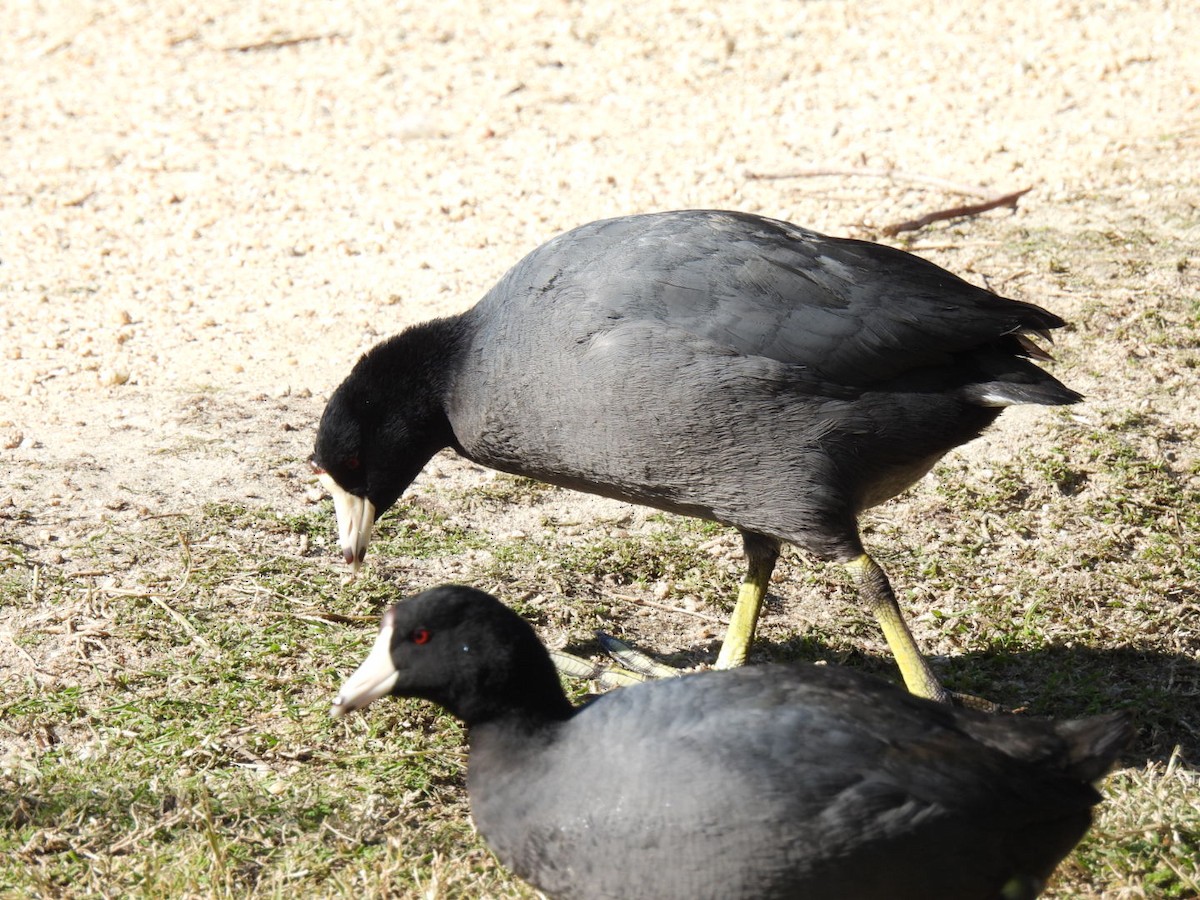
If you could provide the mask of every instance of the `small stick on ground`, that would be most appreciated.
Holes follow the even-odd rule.
[[[880,229],[883,235],[892,237],[902,232],[917,230],[937,221],[973,216],[993,209],[1006,206],[1015,210],[1018,199],[1030,191],[1032,187],[1023,189],[993,198],[983,203],[963,205],[929,213],[914,219],[886,226]]]
[[[189,581],[193,570],[193,562],[189,540],[183,532],[176,532],[184,555],[185,570],[178,584],[172,592],[144,591],[113,588],[102,589],[104,593],[113,596],[123,596],[149,600],[165,612],[190,634],[194,640],[205,648],[211,650],[212,646],[186,617],[161,598],[178,599]]]
[[[657,609],[665,612],[682,614],[720,625],[728,625],[728,621],[708,614],[680,607],[663,604],[629,595],[614,593],[608,595],[627,602]]]
[[[44,673],[38,666],[36,660],[22,647],[21,647],[9,633],[1,635],[27,662],[32,670],[39,673]]]
[[[372,624],[378,620],[379,616],[349,616],[322,610],[311,610],[279,615],[291,615],[298,619],[305,621],[320,622],[329,624],[356,625]]]
[[[873,177],[926,185],[951,193],[984,198],[990,198],[994,196],[993,192],[981,186],[957,183],[940,177],[916,173],[890,168],[806,168],[784,173],[763,173],[747,172],[745,178],[752,180],[777,180],[795,178],[836,177]]]
[[[141,843],[160,831],[172,828],[182,820],[187,812],[182,810],[152,823],[147,827],[132,833],[109,847],[107,852],[114,855],[122,853],[129,848]]]
[[[947,250],[960,250],[971,247],[979,247],[998,246],[1003,242],[996,240],[976,240],[974,241],[947,241],[931,243],[912,244],[906,245],[906,249],[910,252],[938,251]]]
[[[329,39],[336,39],[343,36],[338,33],[331,33],[327,34],[314,34],[291,37],[278,37],[250,43],[227,46],[220,49],[226,52],[233,52],[244,53],[263,50],[275,50],[310,42],[314,42]]]
[[[151,593],[147,593],[142,596],[160,608],[179,624],[199,644],[207,649],[212,649],[212,645],[199,632],[186,617],[174,609],[158,595]]]

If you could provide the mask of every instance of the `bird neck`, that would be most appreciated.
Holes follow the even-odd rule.
[[[465,342],[465,329],[461,316],[451,316],[426,321],[409,326],[398,334],[384,341],[367,353],[364,362],[389,374],[405,376],[413,385],[437,390],[445,388],[448,380],[447,373],[455,368]]]
[[[443,703],[473,731],[482,728],[487,729],[499,724],[504,730],[519,733],[527,733],[565,721],[575,715],[576,709],[566,697],[553,664],[541,644],[536,648],[539,652],[490,673],[480,673],[474,690],[460,690],[455,702]]]
[[[488,769],[493,760],[502,761],[517,759],[527,756],[530,748],[544,748],[553,744],[561,727],[578,711],[564,699],[565,708],[550,714],[543,710],[537,710],[510,708],[503,712],[496,712],[466,726],[471,759],[470,770],[474,772]]]
[[[461,318],[456,316],[432,320],[414,325],[373,348],[360,362],[363,383],[382,386],[403,385],[404,391],[381,390],[372,398],[378,405],[378,414],[383,422],[400,413],[407,425],[420,427],[424,435],[439,445],[430,449],[431,453],[455,442],[445,408],[465,342],[465,331]]]

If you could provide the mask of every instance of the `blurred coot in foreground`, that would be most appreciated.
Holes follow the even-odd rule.
[[[468,725],[469,755],[468,789],[475,825],[505,865],[553,898],[647,898],[661,900],[796,898],[955,900],[1033,897],[1085,832],[1100,796],[1092,784],[1107,772],[1132,733],[1123,713],[1067,722],[994,716],[924,700],[882,681],[837,667],[770,665],[714,671],[620,688],[576,709],[566,699],[547,651],[526,621],[488,594],[466,587],[442,586],[398,603],[386,612],[375,647],[342,689],[331,712],[341,716],[387,694],[420,697],[442,705]]]

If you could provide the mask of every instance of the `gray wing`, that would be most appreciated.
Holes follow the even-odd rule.
[[[924,259],[883,245],[828,237],[776,220],[728,212],[686,211],[620,218],[593,223],[566,233],[533,252],[498,284],[493,295],[527,298],[543,322],[577,330],[577,340],[629,324],[651,322],[697,337],[728,353],[762,357],[810,370],[816,379],[848,385],[865,385],[888,380],[910,370],[950,362],[956,354],[995,345],[1018,355],[1039,355],[1032,343],[1016,336],[1024,332],[1041,333],[1064,324],[1061,319],[1033,305],[1009,300],[970,284]]]

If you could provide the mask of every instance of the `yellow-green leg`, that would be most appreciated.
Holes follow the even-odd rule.
[[[736,603],[715,667],[719,669],[733,668],[744,664],[753,639],[757,622],[779,552],[779,545],[769,539],[756,535],[743,533],[743,538],[748,567],[747,575],[740,586]]]
[[[753,638],[758,617],[779,552],[779,542],[756,534],[742,533],[748,571],[740,587],[734,611],[715,665],[717,669],[733,668],[744,663]],[[604,688],[621,686],[649,679],[671,677],[681,674],[680,670],[662,663],[609,635],[598,633],[597,637],[605,651],[618,665],[595,664],[561,651],[552,651],[551,655],[560,673],[571,678],[593,678]]]
[[[942,686],[918,648],[904,619],[886,574],[866,552],[845,565],[859,577],[861,595],[874,614],[892,651],[905,683],[911,693],[940,702],[950,703],[952,697]]]

